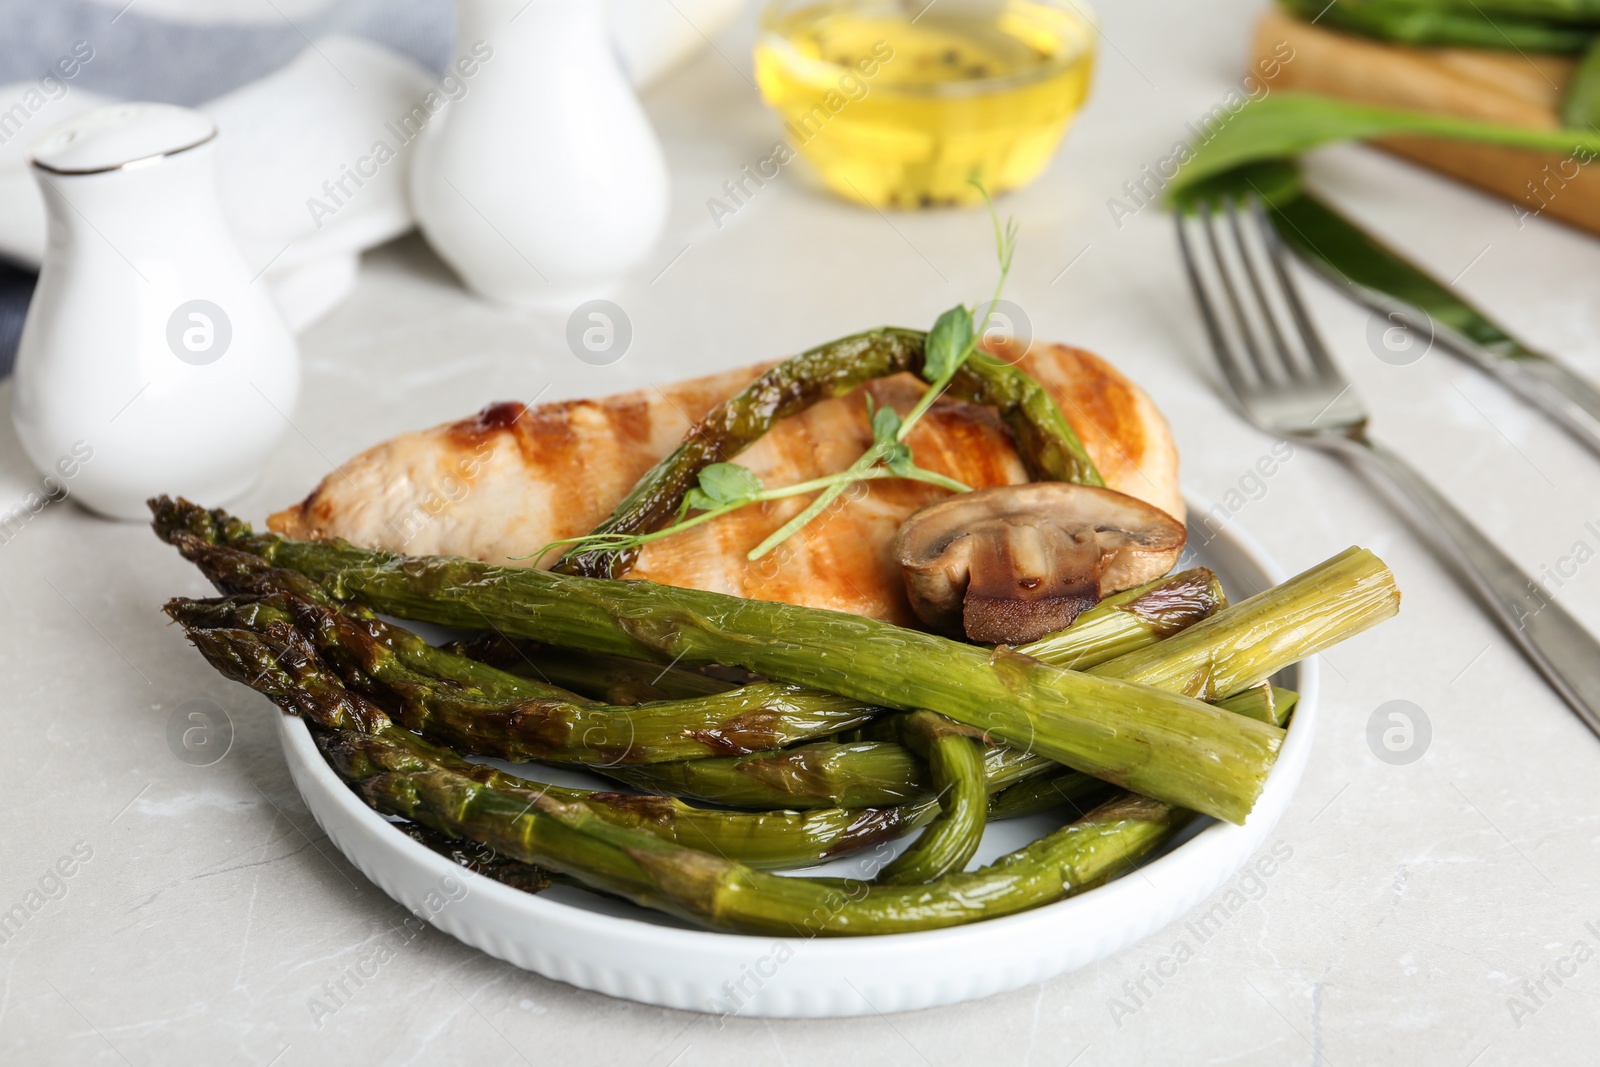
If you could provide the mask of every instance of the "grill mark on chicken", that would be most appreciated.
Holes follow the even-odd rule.
[[[471,448],[500,431],[512,430],[528,410],[526,406],[516,401],[502,401],[489,404],[474,415],[450,425],[446,431],[462,447]]]

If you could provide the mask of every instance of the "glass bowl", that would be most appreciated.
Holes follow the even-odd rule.
[[[1086,97],[1092,78],[1097,30],[1092,11],[1073,0],[776,0],[765,9],[755,52],[755,69],[764,100],[782,117],[789,148],[775,155],[773,163],[784,164],[797,150],[833,190],[846,198],[878,207],[913,208],[972,203],[982,198],[974,179],[993,193],[1026,185],[1045,168]]]

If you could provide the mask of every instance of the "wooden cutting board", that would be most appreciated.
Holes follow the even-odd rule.
[[[1269,81],[1272,88],[1314,92],[1364,102],[1534,127],[1559,128],[1559,107],[1577,64],[1575,57],[1455,48],[1429,49],[1393,45],[1308,25],[1273,8],[1259,21],[1253,47],[1257,59],[1271,58],[1282,41],[1295,49],[1291,61],[1254,66],[1256,70],[1279,68]],[[1569,157],[1420,137],[1402,137],[1374,142],[1388,151],[1506,198],[1519,224],[1533,217],[1556,218],[1600,235],[1600,158],[1584,166]]]

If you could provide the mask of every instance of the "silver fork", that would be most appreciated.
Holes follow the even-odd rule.
[[[1510,636],[1555,689],[1594,732],[1600,736],[1600,643],[1403,459],[1367,436],[1368,416],[1360,399],[1332,362],[1304,308],[1288,270],[1279,240],[1258,200],[1203,205],[1177,219],[1179,243],[1193,290],[1223,375],[1244,415],[1261,430],[1353,457],[1385,476],[1397,492],[1394,496],[1426,530]]]

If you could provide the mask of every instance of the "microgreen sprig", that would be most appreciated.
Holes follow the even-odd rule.
[[[985,335],[1011,268],[1018,233],[1014,219],[1002,224],[988,191],[974,180],[987,206],[993,224],[1000,274],[982,322],[975,325],[973,311],[960,304],[941,314],[926,337],[922,375],[929,386],[905,417],[890,407],[877,407],[867,398],[873,443],[848,469],[808,481],[771,489],[764,487],[753,470],[733,462],[711,464],[699,472],[697,485],[686,493],[673,524],[652,533],[596,533],[553,541],[531,555],[513,558],[540,560],[553,550],[574,546],[603,551],[627,551],[680,533],[752,504],[815,493],[816,498],[748,554],[749,561],[759,560],[825,512],[841,494],[858,482],[892,478],[920,481],[955,492],[968,492],[971,488],[949,477],[917,466],[906,441],[916,424],[948,389],[952,380],[976,350]]]
[[[974,180],[982,194],[993,224],[1000,270],[997,284],[980,328],[975,330],[972,311],[960,304],[940,314],[926,340],[922,374],[930,386],[903,419],[891,409],[878,409],[873,418],[874,444],[828,489],[750,552],[748,559],[758,560],[824,512],[852,483],[877,476],[871,472],[887,469],[898,476],[929,482],[960,493],[971,489],[959,482],[915,466],[905,441],[917,423],[948,388],[951,381],[975,350],[988,327],[1012,265],[1017,232],[1014,219],[1002,225],[988,190]]]

